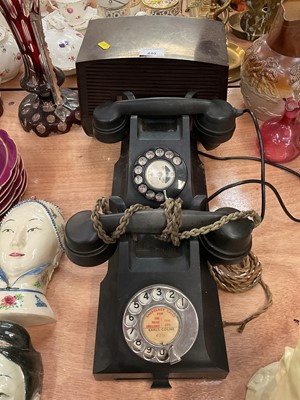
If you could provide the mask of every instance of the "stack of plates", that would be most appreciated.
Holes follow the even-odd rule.
[[[4,130],[0,129],[0,221],[6,212],[12,207],[19,202],[26,189],[27,183],[27,174],[24,168],[23,161],[19,154],[15,143]]]

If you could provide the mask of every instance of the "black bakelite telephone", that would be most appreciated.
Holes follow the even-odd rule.
[[[204,168],[197,154],[197,141],[210,150],[230,139],[235,129],[236,110],[224,100],[210,100],[196,99],[189,95],[184,98],[147,98],[135,99],[131,93],[127,93],[127,99],[100,105],[93,111],[94,137],[103,142],[110,143],[122,140],[120,157],[115,166],[109,214],[104,214],[101,218],[102,225],[108,234],[115,229],[125,209],[136,203],[152,207],[133,215],[124,235],[116,243],[106,244],[100,239],[94,229],[90,211],[82,211],[71,217],[66,226],[65,244],[67,256],[76,264],[83,266],[99,265],[109,259],[108,272],[101,285],[93,371],[97,379],[110,379],[149,378],[153,379],[152,387],[170,387],[168,378],[201,378],[218,379],[225,378],[229,371],[216,283],[209,272],[207,262],[229,264],[240,262],[249,252],[252,244],[253,222],[247,218],[231,221],[216,231],[180,242],[180,247],[158,239],[165,223],[164,212],[160,206],[169,198],[182,198],[182,230],[205,226],[236,210],[231,208],[222,208],[214,212],[208,211]]]

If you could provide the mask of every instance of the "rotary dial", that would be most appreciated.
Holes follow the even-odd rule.
[[[180,291],[173,287],[165,285],[153,285],[145,288],[135,294],[129,302],[125,310],[123,318],[123,333],[126,341],[131,350],[144,360],[156,363],[168,363],[173,364],[179,362],[184,354],[187,353],[194,343],[198,333],[198,317],[193,305],[189,299]]]

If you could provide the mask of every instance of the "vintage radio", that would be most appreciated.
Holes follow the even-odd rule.
[[[78,86],[82,125],[87,135],[93,135],[92,122],[93,111],[97,106],[109,101],[114,101],[122,98],[124,92],[131,91],[136,98],[159,96],[185,96],[188,91],[195,90],[198,98],[227,100],[228,60],[224,24],[219,21],[195,18],[160,16],[134,16],[136,17],[103,18],[90,21],[76,63]]]

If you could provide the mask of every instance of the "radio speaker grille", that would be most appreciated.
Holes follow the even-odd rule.
[[[76,63],[78,87],[82,125],[86,133],[92,136],[92,117],[94,109],[102,103],[122,98],[124,91],[131,91],[138,98],[142,97],[177,96],[184,97],[188,91],[197,90],[196,97],[210,99],[220,98],[226,100],[227,94],[228,66],[227,53],[225,41],[225,33],[223,38],[218,21],[205,20],[181,17],[122,17],[113,19],[102,19],[91,21],[89,25],[81,48]],[[96,47],[91,52],[91,42],[98,38],[106,37],[106,41],[114,46],[116,30],[120,32],[125,29],[129,18],[132,26],[134,21],[146,20],[151,28],[159,21],[162,30],[164,21],[176,20],[179,18],[181,24],[187,25],[189,21],[193,29],[189,28],[188,33],[196,35],[187,42],[188,49],[184,49],[186,54],[183,58],[177,53],[172,56],[173,44],[161,42],[157,46],[164,49],[167,58],[145,57],[138,57],[139,48],[150,48],[149,37],[154,35],[150,28],[147,36],[147,24],[144,25],[143,38],[139,39],[135,45],[130,42],[132,47],[122,52],[120,43],[116,46],[120,49],[120,53],[114,48],[111,55]],[[199,38],[194,26],[196,21],[196,26],[209,25],[220,28],[214,31],[213,42],[209,36],[205,36],[206,44],[201,43],[201,29],[198,30]],[[107,25],[107,33],[104,25],[109,20],[111,26]],[[210,54],[213,49],[216,54],[214,59]],[[179,39],[177,35],[173,37],[175,42]],[[118,26],[112,26],[118,21]],[[208,54],[202,54],[206,50]],[[175,23],[173,29],[177,28]],[[221,40],[217,38],[221,35]]]

